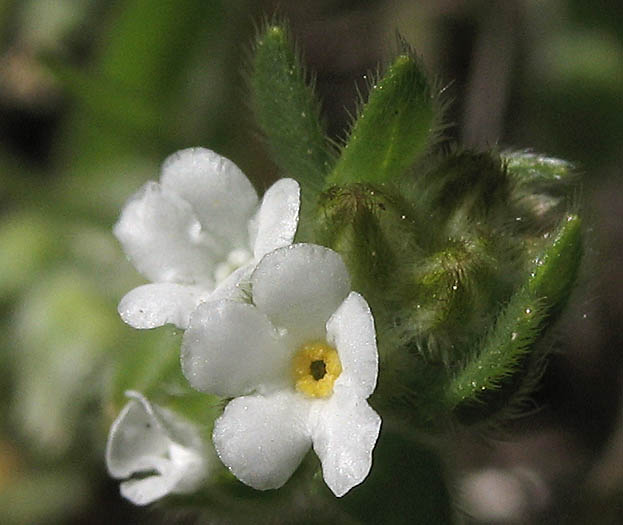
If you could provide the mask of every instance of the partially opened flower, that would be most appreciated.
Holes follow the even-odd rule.
[[[196,426],[170,411],[152,404],[138,392],[130,391],[125,393],[130,399],[111,426],[106,449],[106,462],[110,475],[119,479],[127,479],[120,484],[121,494],[136,505],[146,505],[169,494],[180,494],[193,492],[204,482],[209,473],[209,457]]]
[[[262,259],[251,276],[252,304],[227,300],[201,304],[193,314],[182,343],[182,367],[185,375],[195,389],[233,398],[215,424],[213,439],[219,457],[237,478],[256,489],[277,489],[288,480],[312,445],[321,462],[325,481],[338,497],[365,479],[371,467],[372,452],[379,434],[381,419],[366,400],[376,388],[378,357],[373,317],[364,297],[350,290],[349,275],[339,255],[330,249],[310,244],[298,244],[275,250]]]
[[[214,297],[226,297],[236,291],[236,284],[250,274],[256,261],[271,250],[290,244],[296,232],[299,210],[299,185],[292,179],[281,179],[268,189],[260,203],[251,183],[234,163],[210,150],[202,148],[191,148],[174,153],[164,162],[159,183],[150,181],[126,204],[114,230],[131,262],[151,283],[134,289],[121,300],[118,309],[123,320],[136,328],[151,328],[171,323],[183,329],[187,326],[190,314],[199,302],[209,297],[219,288]]]

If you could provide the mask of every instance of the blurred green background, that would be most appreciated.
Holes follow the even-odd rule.
[[[589,222],[584,273],[570,311],[557,328],[571,344],[553,358],[536,399],[541,409],[514,424],[505,440],[484,445],[478,436],[458,436],[448,468],[465,488],[464,504],[475,516],[466,523],[511,522],[620,523],[623,519],[623,322],[623,4],[615,0],[420,1],[378,0],[253,1],[249,0],[0,0],[0,331],[0,523],[115,523],[166,522],[171,517],[156,510],[137,509],[119,499],[117,482],[107,479],[102,453],[113,410],[107,402],[115,370],[158,345],[167,349],[176,343],[169,329],[137,333],[117,318],[116,304],[125,292],[144,281],[125,259],[110,230],[125,200],[148,179],[157,179],[159,162],[179,148],[202,145],[234,160],[261,191],[279,175],[267,156],[248,105],[245,66],[256,25],[276,11],[288,19],[311,72],[315,72],[331,136],[342,137],[368,73],[392,56],[398,31],[415,47],[449,102],[446,138],[479,149],[495,146],[532,149],[576,162],[583,175],[583,192],[577,196]],[[478,505],[487,502],[477,481],[488,473],[512,473],[529,472],[518,485],[509,484],[507,493],[529,495],[530,504],[507,499],[505,515],[478,514]]]

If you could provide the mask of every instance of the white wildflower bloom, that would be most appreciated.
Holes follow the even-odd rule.
[[[126,479],[120,485],[121,494],[136,505],[145,505],[172,493],[180,494],[193,492],[204,482],[209,473],[209,462],[206,448],[200,436],[198,427],[170,411],[152,404],[138,392],[130,391],[125,393],[130,399],[111,426],[106,447],[106,462],[110,475],[118,479]]]
[[[182,329],[187,327],[190,314],[199,303],[207,299],[227,297],[236,292],[236,285],[250,274],[256,261],[271,250],[291,244],[297,228],[300,202],[298,183],[292,179],[281,179],[267,190],[261,202],[249,180],[234,163],[210,150],[202,148],[180,150],[166,159],[162,167],[160,182],[148,182],[125,206],[114,230],[128,257],[139,272],[152,282],[129,291],[117,307],[123,320],[135,328],[152,328],[171,323]]]
[[[182,367],[185,375],[195,389],[233,398],[215,424],[213,439],[218,456],[237,478],[256,489],[280,488],[296,469],[311,446],[320,458],[325,482],[338,497],[365,479],[371,467],[372,453],[380,431],[381,419],[366,401],[375,389],[378,370],[378,357],[373,317],[362,295],[351,291],[348,272],[339,255],[330,249],[310,244],[297,244],[275,250],[261,260],[250,277],[253,304],[223,300],[201,304],[193,313],[182,343]]]

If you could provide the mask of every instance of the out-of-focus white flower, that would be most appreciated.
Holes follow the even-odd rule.
[[[133,289],[121,301],[118,308],[123,321],[136,328],[152,328],[171,323],[182,329],[187,327],[190,314],[198,304],[209,297],[213,299],[227,297],[236,292],[238,283],[250,274],[256,261],[272,250],[292,243],[297,228],[300,202],[298,183],[292,179],[281,179],[268,189],[260,203],[252,184],[234,163],[210,150],[202,148],[192,148],[179,151],[167,158],[162,167],[160,182],[148,182],[125,206],[114,230],[131,262],[151,283]]]
[[[288,480],[312,445],[321,462],[325,482],[338,497],[365,479],[371,467],[372,453],[380,431],[381,419],[366,400],[375,389],[378,370],[378,357],[373,317],[364,297],[350,290],[349,275],[339,255],[330,249],[310,244],[298,244],[275,250],[263,257],[250,277],[252,304],[227,300],[201,304],[193,313],[182,343],[182,369],[193,388],[227,397],[234,397],[215,424],[213,439],[219,457],[237,478],[256,489],[278,489]]]
[[[460,499],[460,505],[468,515],[480,521],[490,523],[526,523],[531,521],[530,517],[544,509],[550,498],[549,488],[543,478],[537,471],[525,466],[518,466],[510,469],[490,467],[471,472],[461,479],[458,486]]]
[[[138,392],[129,391],[125,394],[131,399],[124,407],[112,425],[109,433],[106,451],[106,462],[110,475],[119,479],[127,479],[120,484],[121,494],[136,505],[146,505],[169,494],[180,494],[193,492],[204,482],[209,473],[209,460],[206,449],[196,426],[170,411],[152,404]]]

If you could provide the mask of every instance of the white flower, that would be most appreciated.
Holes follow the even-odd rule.
[[[297,227],[300,201],[298,184],[293,179],[281,179],[268,189],[260,203],[251,183],[234,163],[210,150],[202,148],[192,148],[179,151],[167,158],[162,167],[160,182],[148,182],[125,206],[114,230],[131,262],[151,283],[135,288],[122,299],[118,307],[122,320],[136,328],[153,328],[170,322],[183,329],[187,327],[190,314],[197,304],[208,298],[227,297],[236,291],[236,284],[251,273],[254,262],[273,249],[292,243]]]
[[[196,426],[170,411],[152,404],[138,392],[128,391],[125,395],[132,399],[127,403],[111,426],[106,449],[106,462],[110,475],[119,479],[127,479],[120,484],[121,494],[136,505],[145,505],[172,493],[189,493],[195,491],[204,481],[208,474],[208,459],[207,452]]]
[[[227,300],[201,304],[193,314],[182,343],[182,369],[194,388],[227,397],[235,397],[215,424],[213,439],[218,456],[237,478],[256,489],[279,488],[288,480],[312,445],[321,462],[325,482],[338,497],[365,479],[371,467],[372,451],[378,437],[381,419],[366,401],[375,389],[378,369],[378,358],[373,317],[364,298],[350,289],[349,275],[339,255],[330,249],[310,244],[298,244],[275,250],[263,257],[251,276],[252,304]]]

